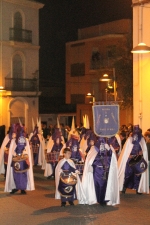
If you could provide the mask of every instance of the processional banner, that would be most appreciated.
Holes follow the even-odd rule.
[[[96,105],[92,106],[93,113],[94,127],[94,133],[98,136],[105,137],[109,137],[113,136],[118,132],[119,128],[119,105]]]

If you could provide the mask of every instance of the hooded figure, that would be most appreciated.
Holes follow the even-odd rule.
[[[69,141],[66,142],[66,147],[69,147],[71,151],[71,158],[75,163],[81,161],[83,161],[82,154],[80,150],[79,142],[77,137],[73,135],[71,135],[71,139],[70,137]]]
[[[13,194],[19,190],[21,190],[21,194],[26,194],[25,190],[34,190],[33,167],[32,169],[32,165],[31,154],[29,143],[28,140],[24,137],[24,133],[23,128],[18,125],[17,124],[16,131],[16,138],[12,139],[9,150],[9,154],[8,161],[6,178],[5,187],[4,191]]]
[[[29,137],[29,141],[32,151],[32,155],[33,165],[41,165],[43,164],[44,156],[45,142],[43,137],[38,126],[35,126],[34,129],[33,133],[31,133]]]
[[[146,144],[144,138],[143,138],[141,130],[137,124],[135,127],[134,125],[132,136],[128,138],[119,157],[118,164],[119,173],[118,171],[120,191],[122,191],[122,193],[125,193],[127,188],[134,189],[135,189],[137,194],[145,193],[149,193],[149,181],[148,176],[149,178],[149,173],[148,169],[144,168],[146,165],[142,162],[140,163],[139,168],[140,170],[141,168],[141,173],[136,173],[138,172],[134,170],[137,167],[131,166],[131,162],[135,159],[140,156],[141,158],[143,155],[144,160],[148,163],[148,157]]]
[[[86,196],[86,204],[92,205],[98,202],[99,204],[103,205],[107,204],[108,205],[115,205],[120,203],[119,188],[118,175],[117,160],[115,151],[112,146],[109,146],[106,142],[106,138],[99,138],[95,145],[96,146],[92,146],[87,156],[85,163],[83,175],[82,180],[83,189]]]
[[[61,199],[61,206],[65,206],[66,205],[66,201],[68,201],[70,205],[74,205],[73,201],[77,198],[80,204],[85,204],[85,197],[80,179],[77,173],[79,172],[76,169],[74,162],[70,159],[71,153],[70,149],[68,148],[64,148],[63,152],[64,156],[64,158],[59,161],[56,167],[55,174],[56,180],[55,178],[56,186],[55,199]],[[63,179],[61,179],[61,176],[63,172],[65,175]],[[71,177],[72,172],[74,174],[74,178],[72,180]],[[77,181],[77,185],[76,183],[75,181]]]
[[[91,146],[93,146],[96,142],[97,139],[95,134],[94,133],[91,129],[88,129],[86,132],[85,136],[83,137],[80,143],[80,148],[82,152],[82,154],[86,157],[88,153],[90,150]]]
[[[52,136],[49,141],[47,148],[46,158],[45,169],[44,176],[49,178],[53,176],[55,176],[55,168],[58,162],[59,158],[60,152],[64,147],[63,141],[60,129],[56,128]]]

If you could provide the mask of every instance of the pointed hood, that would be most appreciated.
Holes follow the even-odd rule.
[[[18,116],[18,120],[21,127],[23,127],[23,126],[19,117]]]
[[[87,115],[83,116],[83,127],[87,128],[86,127],[86,116]]]
[[[38,121],[38,117],[37,119],[38,134],[39,132],[41,135],[42,130],[41,125],[41,119],[40,117]]]
[[[57,128],[61,129],[60,128],[60,125],[58,117],[57,118]]]
[[[71,130],[74,131],[75,129],[75,122],[74,117],[73,115],[72,121]]]
[[[19,124],[16,131],[17,132],[16,135],[16,142],[17,146],[15,150],[15,151],[17,154],[21,154],[23,151],[26,145],[26,138],[24,136],[24,131],[23,126],[22,128]]]
[[[86,115],[86,124],[85,128],[88,129],[90,129],[89,120],[88,115]]]
[[[32,116],[32,129],[34,132],[35,124]]]

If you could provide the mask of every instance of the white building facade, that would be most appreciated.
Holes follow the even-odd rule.
[[[39,84],[38,82],[39,78],[39,42],[39,9],[45,5],[32,0],[0,0],[0,82],[1,90],[3,86],[4,90],[0,92],[0,125],[5,125],[7,130],[10,124],[18,122],[18,117],[27,128],[29,133],[33,127],[31,122],[32,118],[36,120],[38,116],[38,108]]]
[[[139,53],[141,54],[134,53],[133,56],[133,105],[134,103],[133,112],[133,123],[135,124],[139,124],[143,132],[145,132],[149,127],[150,129],[150,53],[144,54]],[[148,46],[150,46],[150,23],[149,25],[150,17],[150,0],[145,0],[141,1],[137,0],[132,0],[133,14],[133,47],[137,46],[140,42],[144,42]]]

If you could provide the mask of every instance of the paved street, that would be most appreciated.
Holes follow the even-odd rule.
[[[31,192],[27,192],[27,195],[20,195],[19,192],[13,195],[3,192],[4,188],[4,179],[2,175],[0,175],[0,225],[150,225],[150,195],[142,194],[144,195],[136,195],[134,191],[128,191],[125,195],[121,194],[121,204],[115,207],[109,206],[103,207],[97,204],[91,206],[85,205],[77,205],[77,201],[75,201],[76,206],[70,206],[68,205],[64,208],[60,207],[60,201],[54,199],[55,184],[53,180],[47,180],[43,175],[43,171],[38,167],[34,167],[35,184],[36,190]]]

